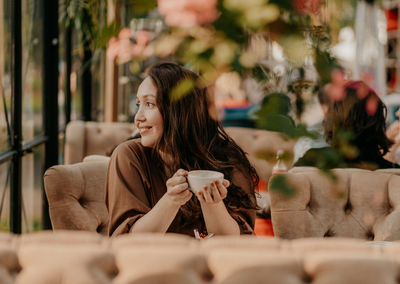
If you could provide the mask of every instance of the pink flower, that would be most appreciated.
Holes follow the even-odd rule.
[[[219,12],[216,7],[217,0],[158,0],[158,9],[161,14],[165,16],[165,21],[169,26],[180,27],[190,27],[210,23],[217,19],[219,15]]]
[[[336,69],[331,72],[331,79],[332,83],[327,90],[329,98],[334,101],[339,101],[344,99],[346,95],[345,91],[345,87],[346,81],[343,72],[337,69]]]
[[[107,52],[107,56],[112,59],[118,59],[118,63],[125,63],[132,59],[132,57],[149,57],[152,53],[152,48],[148,46],[148,44],[152,37],[152,34],[148,31],[142,30],[136,31],[135,37],[136,43],[131,42],[131,30],[128,28],[123,28],[120,32],[117,39],[114,37],[109,40],[108,45]]]
[[[372,96],[368,98],[366,102],[366,112],[371,116],[373,116],[376,112],[378,108],[378,102],[376,98]]]
[[[316,15],[319,14],[320,10],[320,0],[294,0],[293,5],[297,11],[298,11],[301,13],[311,13]]]

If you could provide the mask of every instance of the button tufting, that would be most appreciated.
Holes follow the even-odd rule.
[[[366,234],[366,238],[369,240],[374,240],[374,236],[375,237],[373,232],[372,231],[368,231]]]
[[[351,203],[348,201],[345,206],[344,209],[344,211],[346,215],[350,214],[353,208],[352,207]]]
[[[324,237],[333,237],[334,235],[334,234],[331,229],[328,229],[326,233],[325,232]]]

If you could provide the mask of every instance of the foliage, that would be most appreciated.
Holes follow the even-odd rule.
[[[306,104],[310,99],[307,94],[316,92],[320,86],[331,81],[332,71],[341,67],[329,52],[330,46],[337,41],[340,26],[347,25],[353,17],[357,0],[346,1],[342,0],[325,1],[321,0],[216,0],[197,1],[159,0],[128,0],[129,6],[134,10],[131,14],[141,17],[148,14],[153,18],[163,18],[166,24],[162,30],[156,32],[147,30],[141,36],[138,31],[132,31],[132,39],[127,39],[121,32],[118,38],[114,37],[119,29],[117,22],[99,29],[94,22],[102,1],[88,0],[64,0],[66,24],[73,25],[84,34],[82,38],[91,42],[94,48],[104,47],[108,38],[113,37],[109,44],[113,43],[113,58],[119,56],[132,59],[131,68],[139,73],[147,66],[148,57],[172,58],[199,71],[204,79],[201,84],[212,84],[222,74],[228,72],[236,72],[243,78],[253,77],[264,87],[266,97],[274,98],[263,102],[256,114],[258,128],[280,132],[291,140],[305,136],[316,139],[317,133],[308,131],[305,125],[300,122]],[[349,144],[350,135],[343,135],[338,152],[331,150],[318,154],[316,166],[325,171],[330,167],[342,165],[345,158],[355,152]],[[178,99],[186,94],[197,82],[183,81],[172,93],[173,98]],[[272,56],[273,45],[280,46],[283,51],[285,64]],[[319,74],[316,80],[307,78],[305,70],[311,66]],[[286,192],[291,192],[278,177],[275,181]],[[274,82],[284,81],[284,88],[274,89]],[[284,73],[278,74],[275,67],[280,64]],[[153,10],[157,3],[159,14]],[[153,32],[149,38],[149,32]]]

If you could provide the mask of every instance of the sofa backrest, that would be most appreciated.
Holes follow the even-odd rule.
[[[114,122],[110,123],[104,122],[96,122],[72,121],[66,126],[64,153],[64,164],[74,164],[82,161],[85,156],[92,155],[105,155],[116,146],[127,139],[133,134],[135,127],[133,123],[118,123]]]
[[[78,163],[71,165],[59,165],[49,168],[44,175],[44,182],[46,194],[48,199],[51,222],[54,230],[82,230],[102,233],[107,234],[108,218],[108,214],[104,199],[106,173],[108,165],[108,159],[95,161]]]
[[[337,178],[336,182],[320,171],[314,168],[294,168],[287,173],[272,176],[269,184],[271,205],[271,215],[275,236],[290,239],[306,237],[349,237],[373,240],[385,241],[400,240],[400,170],[373,171],[358,169],[337,169],[331,170]],[[288,185],[295,191],[293,195],[285,195],[279,189],[277,179],[284,176]]]
[[[248,158],[256,170],[261,179],[268,181],[272,173],[272,169],[276,162],[276,152],[281,149],[290,156],[293,157],[293,150],[294,142],[289,140],[285,140],[282,135],[277,132],[264,130],[238,127],[226,127],[225,130],[228,134],[242,149],[242,150],[248,154]],[[267,154],[266,157],[270,160],[263,159],[258,156],[259,151]],[[286,165],[290,168],[291,166],[292,160]]]
[[[333,239],[300,239],[291,241],[274,238],[264,238],[253,236],[217,236],[199,241],[193,238],[168,234],[131,234],[110,238],[93,233],[72,231],[60,232],[39,232],[17,236],[10,234],[5,238],[0,235],[0,283],[29,284],[33,283],[50,284],[63,284],[98,283],[107,284],[132,283],[199,284],[203,283],[216,284],[267,283],[285,284],[290,283],[331,283],[352,284],[398,283],[400,267],[400,243],[370,243],[362,240],[337,238]]]

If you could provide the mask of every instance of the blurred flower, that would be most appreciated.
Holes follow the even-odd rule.
[[[334,69],[331,73],[331,78],[332,84],[328,87],[327,92],[329,98],[334,101],[339,101],[344,99],[346,95],[345,90],[345,86],[346,82],[345,77],[343,72],[337,69]]]
[[[217,19],[219,15],[218,9],[216,8],[217,0],[158,0],[158,9],[160,13],[165,17],[165,21],[169,26],[178,27],[192,27],[197,25],[201,25],[205,24],[210,23]]]
[[[320,10],[321,1],[319,0],[294,0],[293,4],[296,10],[302,13],[306,13],[319,14]]]
[[[378,108],[378,102],[376,98],[372,96],[368,98],[366,102],[366,112],[369,114],[367,115],[373,116],[376,112]]]
[[[120,32],[117,38],[115,36],[109,40],[107,51],[107,56],[112,59],[117,59],[120,64],[125,63],[129,61],[134,57],[146,57],[152,55],[152,47],[148,46],[148,44],[152,37],[152,34],[149,32],[144,30],[140,30],[135,33],[135,39],[136,43],[131,42],[131,32],[129,28],[123,28]]]
[[[180,36],[172,35],[166,35],[159,38],[159,39],[154,42],[154,51],[156,55],[160,57],[164,57],[169,56],[176,52],[179,46],[182,42],[182,38]]]

